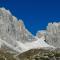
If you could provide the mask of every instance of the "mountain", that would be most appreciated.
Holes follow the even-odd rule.
[[[24,46],[24,43],[31,42],[32,41],[35,40],[34,36],[26,29],[22,20],[19,20],[14,16],[10,13],[10,11],[5,9],[5,8],[0,8],[0,40],[1,42],[0,42],[0,46],[1,48],[6,48],[6,45],[9,48],[15,50],[15,51],[19,51],[20,52],[20,51],[23,51],[23,47],[22,46],[26,47]],[[22,46],[21,45],[22,45]]]
[[[7,50],[7,52],[16,53],[22,53],[28,50],[33,49],[37,49],[38,47],[38,49],[46,47],[54,47],[49,45],[43,40],[45,40],[44,36],[40,36],[42,37],[40,38],[36,36],[33,36],[26,28],[22,20],[18,19],[9,12],[11,11],[4,9],[6,8],[0,8],[0,48],[3,49]]]
[[[23,41],[21,42],[30,41],[31,38],[34,38],[30,32],[26,29],[22,20],[17,21],[19,20],[14,16],[11,15],[13,14],[9,13],[11,12],[3,8],[0,8],[0,31],[1,29],[0,33],[1,35],[2,33],[1,38],[4,39],[3,36],[5,36],[9,38],[11,42],[11,40],[12,37],[14,40]],[[5,32],[6,35],[4,35]],[[6,36],[7,34],[8,36]],[[25,38],[26,36],[26,40]],[[10,35],[8,35],[8,34],[9,34]],[[6,38],[5,37],[5,39],[6,39]],[[11,38],[10,38],[10,37],[11,37]]]
[[[22,60],[60,60],[60,48],[58,52],[58,49],[54,50],[49,50],[51,49],[47,50],[49,49],[32,49],[30,50],[29,50],[17,56],[16,57]]]
[[[49,23],[46,30],[46,36],[45,34],[46,38],[46,42],[51,45],[56,46],[54,47],[60,48],[60,22],[55,22],[53,23]]]
[[[12,14],[9,10],[7,10],[4,8],[0,8],[0,60],[55,60],[60,59],[60,48],[57,48],[60,46],[59,41],[60,41],[59,38],[60,40],[59,33],[60,35],[59,31],[60,32],[59,28],[60,30],[60,23],[52,23],[54,24],[50,23],[49,23],[46,30],[41,30],[36,33],[36,36],[32,35],[26,28],[23,22],[23,20],[19,19],[18,19],[14,16]]]
[[[48,23],[48,27],[47,25],[46,30],[41,30],[36,33],[36,35],[38,38],[42,38],[40,37],[43,36],[44,41],[50,45],[54,46],[56,48],[60,48],[60,22],[54,22],[52,23]]]

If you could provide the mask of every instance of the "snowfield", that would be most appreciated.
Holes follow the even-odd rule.
[[[54,48],[55,47],[48,44],[44,41],[45,39],[44,40],[42,36],[41,38],[35,37],[37,40],[30,43],[27,43],[24,45],[29,46],[27,47],[31,49],[38,48],[50,47]]]

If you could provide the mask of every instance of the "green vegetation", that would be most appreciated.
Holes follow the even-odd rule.
[[[25,52],[15,57],[14,56],[13,54],[9,53],[4,50],[0,50],[0,60],[60,60],[60,50],[58,51],[53,50],[53,51],[41,49],[32,49],[30,50]]]
[[[20,58],[21,60],[58,60],[59,59],[60,60],[60,53],[57,51],[54,50],[54,51],[50,51],[50,50],[44,50],[44,49],[33,49],[26,52],[25,52],[19,55],[18,58]],[[59,58],[57,59],[57,58]],[[23,57],[24,57],[24,58]]]
[[[13,54],[9,53],[4,50],[0,50],[0,60],[16,60],[13,56]]]

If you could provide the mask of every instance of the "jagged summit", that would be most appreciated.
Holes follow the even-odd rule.
[[[24,24],[22,20],[19,20],[18,22],[17,18],[11,15],[10,11],[6,10],[5,8],[0,8],[0,25],[2,26],[0,27],[1,33],[5,34],[4,33],[9,34],[12,37],[13,36],[14,39],[20,40],[21,38],[20,36],[21,36],[21,32],[23,35],[22,37],[24,36],[24,33],[26,33],[27,36],[31,35],[31,34],[28,34],[28,32],[27,29],[25,27]],[[18,35],[20,35],[18,36]],[[2,29],[2,30],[1,30]],[[3,32],[4,32],[4,33]]]
[[[1,40],[6,42],[11,45],[8,45],[11,47],[12,44],[13,47],[12,48],[18,46],[18,43],[19,41],[23,43],[30,41],[32,41],[32,39],[34,39],[33,35],[26,29],[22,20],[17,20],[17,19],[14,15],[13,17],[9,10],[7,10],[4,8],[0,8],[0,40]],[[2,44],[1,48],[2,47],[5,47],[6,43]],[[21,48],[19,47],[19,49],[23,49]],[[15,50],[16,50],[16,49],[15,48]]]
[[[47,28],[46,41],[47,43],[56,47],[60,48],[60,22],[55,22],[53,23],[49,23],[47,27]]]
[[[52,45],[56,47],[56,48],[60,48],[60,22],[52,22],[54,23],[50,22],[52,23],[48,23],[48,27],[47,25],[46,30],[42,30],[41,32],[41,30],[36,33],[36,36],[39,38],[41,38],[41,36],[44,36],[45,42],[49,44],[50,45]]]

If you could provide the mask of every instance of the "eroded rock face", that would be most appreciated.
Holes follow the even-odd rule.
[[[48,44],[58,48],[60,48],[60,22],[55,22],[53,23],[48,23],[48,25],[46,29],[47,30],[42,30],[41,32],[41,30],[37,32],[36,36],[39,38],[41,38],[43,35],[43,39],[44,38],[46,43],[48,43]]]
[[[18,21],[18,19],[16,17],[12,16],[12,14],[9,14],[6,9],[0,8],[0,34],[2,34],[1,36],[2,36],[1,38],[4,39],[3,35],[7,37],[6,35],[9,35],[9,37],[11,36],[14,40],[21,40],[21,38],[22,38],[22,40],[25,40],[25,41],[29,39],[28,37],[30,37],[30,36],[33,37],[31,36],[32,34],[26,29],[22,20],[20,20]],[[26,39],[24,39],[26,37]],[[5,35],[4,34],[5,34]],[[3,38],[2,37],[3,37]],[[22,37],[23,37],[23,38]]]
[[[14,47],[14,50],[18,49],[19,51],[22,50],[19,45],[21,43],[23,45],[23,43],[30,42],[34,39],[35,39],[34,36],[26,29],[22,20],[18,20],[16,17],[11,14],[10,11],[5,9],[5,8],[0,8],[0,46],[1,48],[5,48],[6,46],[7,45],[7,47],[11,47],[9,49],[11,48],[12,49]],[[20,43],[18,44],[18,43]],[[7,42],[7,43],[6,43]],[[8,44],[8,45],[7,44]]]
[[[60,22],[56,23],[56,22],[52,23],[49,23],[47,27],[46,40],[47,43],[56,47],[59,47],[60,49]]]

